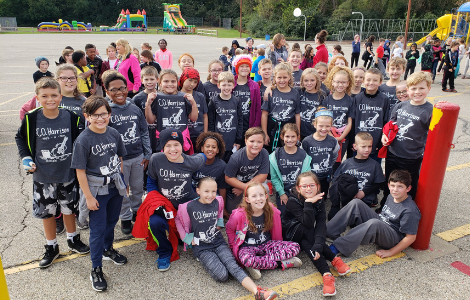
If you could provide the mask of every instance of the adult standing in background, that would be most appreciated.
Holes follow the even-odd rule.
[[[117,70],[126,78],[127,84],[128,93],[128,97],[131,98],[138,93],[141,85],[140,72],[140,65],[137,59],[132,53],[132,48],[127,40],[121,38],[116,41],[116,48],[118,55],[119,60],[115,68]]]
[[[273,70],[275,66],[281,62],[283,62],[287,61],[288,57],[288,52],[286,46],[286,41],[284,35],[280,33],[277,33],[273,38],[273,42],[274,43],[270,44],[270,49],[268,50],[267,57],[272,61],[273,65]]]
[[[321,30],[315,37],[315,42],[317,46],[316,48],[317,50],[315,55],[313,59],[313,66],[314,68],[317,63],[322,62],[328,64],[328,60],[329,56],[328,55],[328,51],[325,45],[325,43],[328,33],[326,30]]]

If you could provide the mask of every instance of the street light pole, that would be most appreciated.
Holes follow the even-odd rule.
[[[306,39],[306,25],[307,19],[305,15],[302,15],[301,10],[300,8],[296,8],[293,13],[295,17],[298,17],[303,16],[305,18],[304,27],[304,43]]]
[[[361,41],[362,41],[362,33],[363,25],[364,17],[362,13],[360,12],[352,12],[352,14],[360,14],[362,18],[361,17],[361,21],[360,34],[359,33]]]

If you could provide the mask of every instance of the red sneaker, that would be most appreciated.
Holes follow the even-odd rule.
[[[339,274],[340,275],[342,276],[347,274],[351,272],[351,268],[346,264],[344,263],[340,257],[335,257],[335,259],[331,262],[333,266]]]
[[[269,195],[273,195],[273,186],[271,182],[269,182],[267,183],[269,190]]]
[[[323,296],[333,296],[336,294],[335,283],[335,279],[333,275],[329,274],[325,274],[324,276],[323,274],[323,284],[324,282],[323,291]]]
[[[255,296],[255,299],[258,300],[266,300],[273,299],[277,298],[278,294],[274,291],[270,290],[268,290],[259,286],[257,288],[257,292]]]

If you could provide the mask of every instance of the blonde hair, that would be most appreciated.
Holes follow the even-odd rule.
[[[243,54],[243,50],[239,48],[238,47],[235,51],[235,55],[238,55]]]
[[[124,47],[125,49],[125,50],[124,54],[120,55],[122,54],[117,53],[117,57],[122,60],[125,60],[130,53],[132,53],[132,48],[128,41],[125,39],[121,38],[116,41],[116,45],[120,45]]]
[[[60,74],[65,71],[72,71],[77,79],[75,88],[73,92],[73,95],[76,100],[79,100],[81,94],[78,88],[78,75],[76,67],[74,65],[65,63],[67,64],[61,64],[58,68],[56,72],[56,76],[57,80],[59,80]]]
[[[246,198],[248,198],[248,190],[253,187],[258,186],[262,187],[264,191],[266,196],[268,195],[266,190],[262,184],[257,182],[251,182],[246,188],[244,192],[244,198],[241,202],[239,206],[244,208],[250,231],[254,232],[258,232],[257,228],[252,220],[253,210],[250,203],[246,202]],[[264,216],[264,228],[263,232],[270,231],[273,227],[273,218],[274,212],[270,204],[268,197],[266,197],[266,201],[263,208]]]
[[[349,83],[346,89],[345,93],[349,95],[351,94],[351,90],[355,83],[354,77],[353,73],[349,67],[347,67],[335,66],[328,74],[328,75],[324,83],[331,91],[334,91],[333,85],[334,76],[337,74],[342,74],[347,76]]]
[[[143,78],[145,76],[155,76],[158,80],[158,72],[156,68],[152,66],[147,66],[143,68],[142,67],[141,74],[141,78]]]
[[[278,33],[274,35],[273,40],[273,44],[277,49],[280,44],[280,43],[284,38],[285,40],[285,36],[283,34],[279,33]]]
[[[146,48],[150,51],[152,50],[152,45],[151,47],[149,43],[142,43],[141,46],[142,48],[142,46]]]
[[[373,138],[371,134],[367,132],[360,132],[356,134],[355,139],[355,143],[358,143],[358,139],[362,140],[363,141],[373,141]]]
[[[388,62],[387,66],[387,70],[389,70],[389,67],[394,67],[401,66],[405,71],[407,63],[406,59],[399,57],[394,57]]]
[[[310,74],[314,76],[316,81],[315,90],[316,88],[317,92],[321,91],[321,81],[318,73],[316,69],[312,68],[306,68],[302,73],[300,80],[300,85],[302,89],[306,89],[305,88],[303,84],[304,77]]]
[[[221,72],[218,76],[218,82],[226,81],[230,83],[234,83],[234,75],[229,71],[224,71],[226,72]]]
[[[140,64],[141,62],[140,55],[140,51],[136,48],[134,46],[133,50],[134,51],[132,52],[137,51],[137,59]]]
[[[313,119],[312,124],[313,125],[315,126],[317,123],[317,119],[322,118],[327,118],[331,120],[331,125],[333,125],[333,117],[324,115],[320,116],[319,116]],[[324,111],[330,111],[332,110],[328,110],[327,107],[323,106],[318,106],[315,112]]]
[[[208,67],[208,72],[207,81],[210,81],[212,79],[211,75],[211,71],[212,65],[217,63],[217,65],[218,63],[221,67],[223,71],[224,66],[222,62],[219,60],[215,59],[215,60],[210,61]]]
[[[328,71],[331,71],[335,66],[335,64],[338,59],[342,59],[345,63],[345,66],[348,67],[348,62],[346,58],[342,55],[338,55],[336,56],[332,59],[328,65]]]
[[[432,79],[430,74],[426,72],[415,72],[407,78],[406,83],[407,87],[414,86],[422,82],[423,81],[425,81],[429,89],[431,87]]]
[[[39,91],[42,89],[50,88],[53,89],[57,89],[60,95],[61,91],[61,88],[59,82],[54,79],[50,77],[43,77],[35,83],[35,91],[36,95],[39,95]]]
[[[262,66],[266,64],[270,64],[271,66],[273,65],[271,60],[269,58],[265,58],[261,60],[260,60],[258,64],[258,69],[261,69]]]
[[[292,68],[290,64],[286,62],[281,62],[274,68],[273,85],[273,89],[276,88],[277,88],[276,80],[276,76],[279,71],[285,71],[287,72],[289,77],[289,84],[288,82],[289,87],[293,87],[294,81],[294,79],[292,73]]]

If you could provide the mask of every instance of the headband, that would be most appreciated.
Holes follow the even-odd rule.
[[[321,109],[323,110],[320,110],[316,112],[315,113],[315,119],[321,116],[325,116],[333,118],[333,112],[325,109]]]
[[[210,136],[206,137],[203,141],[203,142],[202,144],[203,146],[208,139],[212,139],[216,140],[216,141],[219,146],[220,143],[218,139],[214,136]]]

